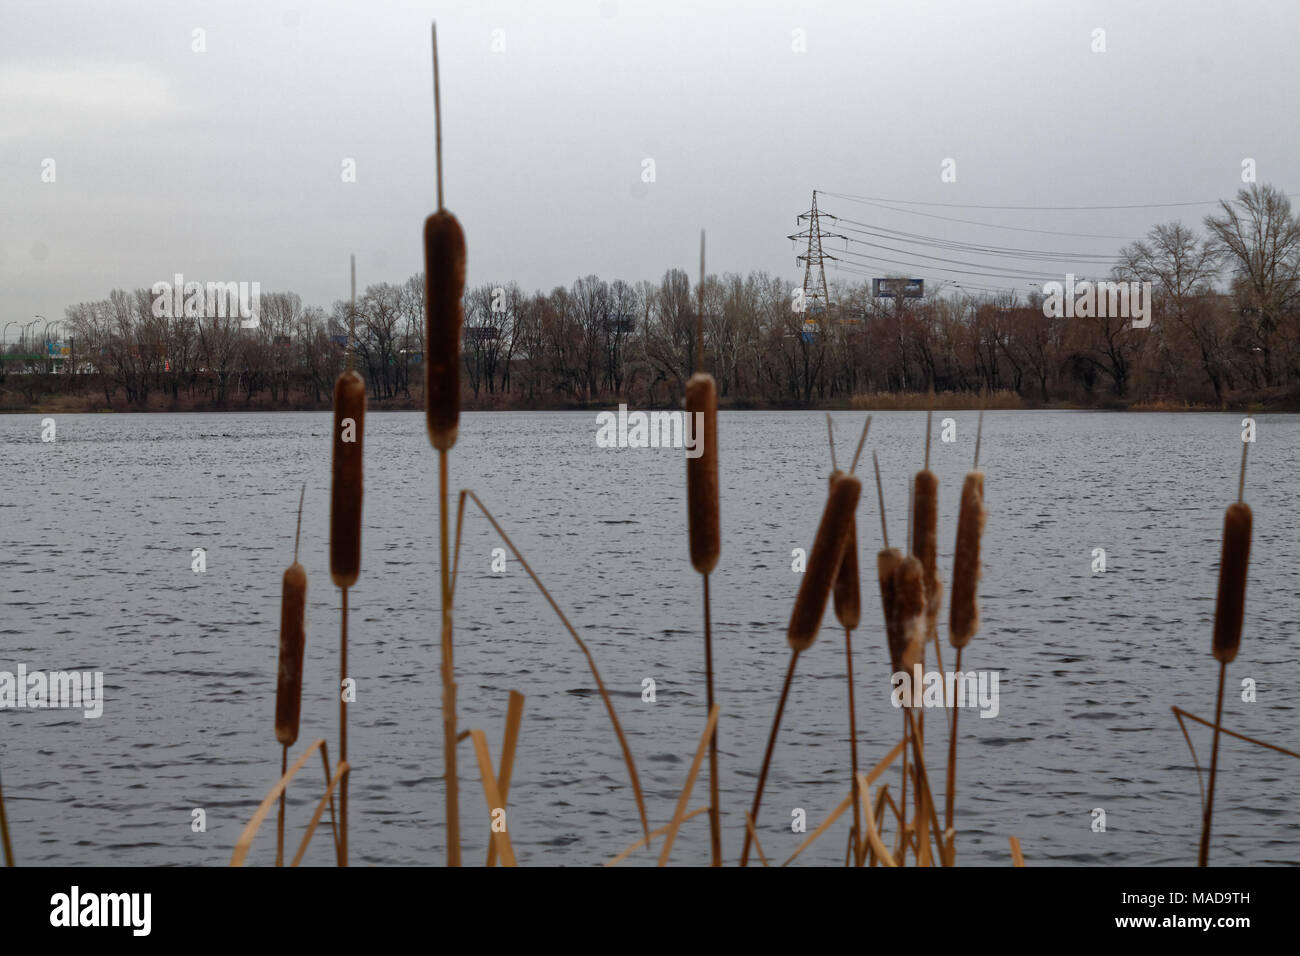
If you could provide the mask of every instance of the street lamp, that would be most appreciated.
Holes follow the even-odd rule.
[[[64,319],[59,319],[55,320],[47,320],[42,332],[42,343],[44,347],[45,354],[45,360],[48,366],[48,372],[53,373],[55,369],[54,365],[56,356],[51,356],[49,346],[51,344],[50,333],[51,329],[66,324]]]
[[[37,316],[30,322],[25,324],[23,327],[22,337],[20,341],[22,347],[30,347],[28,330],[40,321],[44,320],[45,316]]]

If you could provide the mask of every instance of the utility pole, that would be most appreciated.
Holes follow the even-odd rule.
[[[835,220],[835,216],[818,210],[817,193],[813,190],[811,209],[797,217],[797,222],[808,221],[808,228],[787,238],[795,240],[807,239],[806,253],[797,258],[804,263],[805,271],[803,284],[804,304],[807,313],[825,312],[830,306],[824,266],[824,260],[839,261],[834,257],[823,252],[822,243],[823,238],[846,238],[841,235],[822,232],[821,218]],[[814,304],[819,304],[820,308],[814,308]]]

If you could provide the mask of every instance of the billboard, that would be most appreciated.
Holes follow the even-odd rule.
[[[890,278],[884,279],[875,278],[873,282],[873,296],[878,297],[889,297],[920,298],[924,297],[924,280],[915,278],[911,279]]]

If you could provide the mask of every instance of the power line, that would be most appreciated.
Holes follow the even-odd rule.
[[[1062,236],[1074,238],[1106,239],[1122,241],[1126,243],[1134,241],[1134,237],[1104,234],[1094,234],[1037,229],[1005,225],[951,217],[908,209],[902,209],[882,203],[835,194],[839,198],[890,211],[901,214],[917,216],[933,219],[1001,230],[1046,235]]]
[[[1007,268],[962,260],[954,260],[896,249],[871,243],[862,244],[905,255],[958,265],[972,266],[982,271],[971,272],[967,270],[953,269],[946,266],[930,266],[941,271],[973,275],[983,275],[993,278],[1040,280],[1052,281],[1060,278],[1059,274]],[[841,254],[905,266],[913,265],[910,260],[893,260],[861,253],[851,250],[844,250]],[[862,240],[851,240],[857,242]]]
[[[1080,272],[1118,261],[1114,254],[1015,247],[922,234],[820,212],[816,204],[818,191],[814,191],[813,208],[798,219],[809,219],[809,228],[789,239],[808,239],[808,253],[797,258],[805,265],[804,292],[806,299],[827,301],[824,262],[828,258],[848,275],[873,276],[871,271],[879,266],[905,268],[914,278],[927,278],[914,270],[935,271],[951,276],[1036,283],[1061,279],[1058,273],[1020,267],[1018,262],[991,263],[964,257],[991,257],[1044,265],[1078,263]],[[962,208],[1017,209],[1131,208],[1108,206],[1086,207],[1013,207],[919,202],[825,192],[821,193],[893,212],[960,223],[985,228],[1001,228],[1013,231],[1080,238],[1131,241],[1128,237],[1074,233],[1005,226],[891,207],[889,201],[918,206],[951,206]],[[991,292],[1021,294],[1020,289],[932,278],[928,281],[950,282],[965,289],[980,289]],[[823,251],[823,238],[842,238],[845,243],[843,262]],[[822,217],[832,219],[847,235],[833,235],[820,231]],[[904,258],[881,256],[879,252],[891,253]],[[819,276],[814,280],[812,266],[817,265]],[[1176,204],[1148,204],[1153,208]]]
[[[1004,247],[981,243],[972,243],[922,235],[875,226],[849,219],[841,219],[840,223],[851,223],[851,226],[842,226],[850,231],[878,238],[959,252],[1038,260],[1114,262],[1117,257],[1111,254],[1071,252]]]
[[[1221,200],[1134,204],[1054,206],[973,204],[892,199],[880,197],[857,196],[826,191],[825,195],[841,198],[906,205],[953,208],[1024,211],[1095,211],[1184,207],[1208,205],[1217,205]],[[1286,195],[1293,197],[1300,193]]]

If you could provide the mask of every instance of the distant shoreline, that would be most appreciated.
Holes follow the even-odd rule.
[[[22,407],[0,407],[0,415],[111,414],[132,415],[169,414],[233,414],[322,413],[331,411],[330,403],[301,403],[285,406],[189,403],[163,402],[144,408],[135,405],[105,406],[101,403],[61,401]],[[927,394],[910,394],[905,395],[855,396],[851,401],[799,404],[720,403],[719,410],[725,412],[781,412],[785,411],[836,412],[924,411],[928,408],[947,411],[973,411],[982,408],[977,395],[946,393],[936,396],[932,404]],[[1090,405],[1066,402],[1012,404],[993,401],[983,406],[988,411],[1088,411],[1154,413],[1191,413],[1300,414],[1300,403],[1294,401],[1266,402],[1230,402],[1221,406],[1195,405],[1167,402],[1141,402],[1125,403],[1110,401]],[[672,404],[647,405],[614,398],[604,402],[526,406],[461,406],[464,413],[559,412],[594,413],[617,408],[622,403],[636,410],[672,410],[681,406]],[[422,403],[371,400],[366,409],[371,413],[424,411]]]

